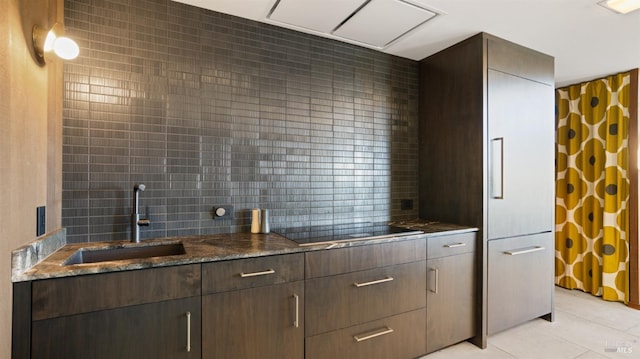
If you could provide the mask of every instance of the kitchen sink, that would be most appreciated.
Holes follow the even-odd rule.
[[[186,254],[183,244],[179,242],[175,243],[149,244],[126,245],[117,247],[97,248],[80,248],[65,260],[64,265],[70,265],[88,263],[96,263],[109,261],[137,259],[178,255]]]

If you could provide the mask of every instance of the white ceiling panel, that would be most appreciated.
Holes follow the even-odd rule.
[[[555,69],[556,85],[561,86],[640,67],[640,9],[622,16],[598,5],[599,0],[405,0],[444,15],[438,16],[385,47],[381,48],[340,37],[330,32],[311,30],[304,20],[294,21],[297,25],[291,25],[267,18],[277,0],[173,0],[212,10],[351,43],[377,49],[383,52],[415,60],[419,60],[481,31],[485,31],[492,34],[548,54],[555,57]],[[321,9],[338,7],[352,0],[319,0]],[[322,18],[323,12],[309,8],[305,5],[299,8],[299,15]],[[368,26],[370,31],[375,31],[386,26],[386,21]],[[295,3],[306,3],[306,0],[286,0]],[[390,13],[389,18],[401,19],[398,15]],[[335,21],[317,20],[323,22],[331,23]]]
[[[268,18],[272,20],[295,26],[325,33],[329,33],[345,20],[365,2],[365,0],[280,0],[275,8]]]
[[[382,48],[416,27],[437,15],[436,13],[427,10],[400,0],[372,0],[332,34],[380,48]]]

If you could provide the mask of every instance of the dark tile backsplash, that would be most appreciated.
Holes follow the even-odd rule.
[[[147,190],[141,193],[141,211],[150,217],[152,225],[141,230],[142,238],[226,232],[249,231],[251,207],[270,208],[272,227],[323,225],[360,221],[380,221],[417,217],[417,127],[418,63],[367,49],[165,0],[98,0],[91,1],[65,0],[66,32],[80,43],[81,57],[64,65],[63,224],[70,242],[129,239],[132,189],[135,183],[145,183]],[[235,205],[235,220],[212,219],[214,205]],[[413,199],[414,210],[400,210],[401,199]]]

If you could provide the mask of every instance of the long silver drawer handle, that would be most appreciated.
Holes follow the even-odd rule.
[[[389,327],[384,327],[381,331],[371,332],[359,335],[356,335],[352,338],[354,338],[356,342],[360,342],[364,341],[380,336],[392,333],[395,331],[393,329]]]
[[[536,246],[534,247],[522,250],[510,251],[505,251],[502,253],[509,255],[520,255],[535,252],[545,250],[545,247],[540,246]]]
[[[187,322],[187,344],[186,348],[187,352],[190,352],[191,350],[191,314],[190,312],[186,312]]]
[[[273,274],[275,273],[275,270],[273,269],[270,269],[262,271],[247,273],[241,272],[240,275],[243,278],[258,276]]]
[[[466,246],[466,243],[459,242],[461,243],[448,244],[444,245],[444,247],[449,248],[453,248]]]
[[[360,283],[356,282],[352,284],[357,287],[363,287],[378,284],[387,282],[392,281],[395,279],[392,277],[387,276],[386,278],[372,281],[368,282]]]
[[[293,294],[293,295],[295,302],[295,319],[293,324],[295,328],[299,328],[299,297],[297,294]]]

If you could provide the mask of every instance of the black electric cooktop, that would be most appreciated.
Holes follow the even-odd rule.
[[[353,241],[386,238],[424,233],[422,231],[413,229],[390,226],[386,223],[377,223],[365,222],[367,223],[346,224],[325,226],[303,227],[295,227],[278,229],[274,229],[273,232],[277,233],[299,244],[300,246]]]

